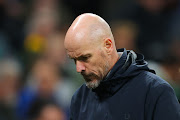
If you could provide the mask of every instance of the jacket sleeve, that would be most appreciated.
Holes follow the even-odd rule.
[[[180,120],[180,105],[174,92],[173,88],[168,84],[163,84],[159,85],[159,86],[155,88],[154,94],[156,94],[154,99],[155,100],[154,102],[153,115],[152,113],[153,117],[152,115],[153,120]]]

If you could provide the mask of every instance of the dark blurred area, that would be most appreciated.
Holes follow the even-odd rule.
[[[69,107],[71,98],[76,89],[83,83],[83,79],[76,71],[74,63],[67,58],[63,43],[66,31],[74,19],[80,14],[90,12],[101,16],[110,24],[116,43],[117,49],[122,48],[130,49],[145,55],[145,59],[149,62],[149,67],[155,69],[157,74],[169,82],[174,89],[179,100],[180,100],[180,0],[75,0],[0,0],[0,120],[67,120],[69,115]]]

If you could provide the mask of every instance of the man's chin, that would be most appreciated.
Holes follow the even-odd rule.
[[[100,80],[94,80],[86,82],[86,86],[91,89],[94,89],[98,87],[100,83]]]

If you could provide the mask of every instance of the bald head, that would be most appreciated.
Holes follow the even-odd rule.
[[[76,68],[77,72],[81,73],[85,80],[88,87],[93,89],[99,86],[100,82],[107,74],[117,61],[118,59],[118,55],[115,46],[114,39],[109,26],[105,20],[98,16],[94,14],[87,13],[81,15],[76,18],[68,30],[66,35],[64,44],[68,54],[70,58],[74,59],[76,66]]]
[[[100,45],[100,43],[102,43],[104,39],[108,38],[112,40],[114,44],[114,39],[110,28],[106,21],[97,15],[89,13],[86,13],[79,16],[75,19],[70,27],[67,32],[65,39],[65,45],[66,49],[71,48],[71,46],[72,44],[74,48],[74,45],[82,43],[85,45],[86,44],[95,44]]]

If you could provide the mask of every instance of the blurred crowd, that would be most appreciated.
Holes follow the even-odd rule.
[[[76,71],[75,65],[72,60],[68,59],[63,44],[65,33],[75,17],[83,13],[89,12],[97,14],[104,18],[110,25],[114,36],[117,48],[123,48],[144,54],[145,58],[149,63],[149,67],[155,69],[157,74],[166,80],[172,85],[179,100],[180,100],[180,0],[0,0],[0,120],[67,120],[69,115],[69,107],[72,95],[75,91],[83,82],[82,78]]]

